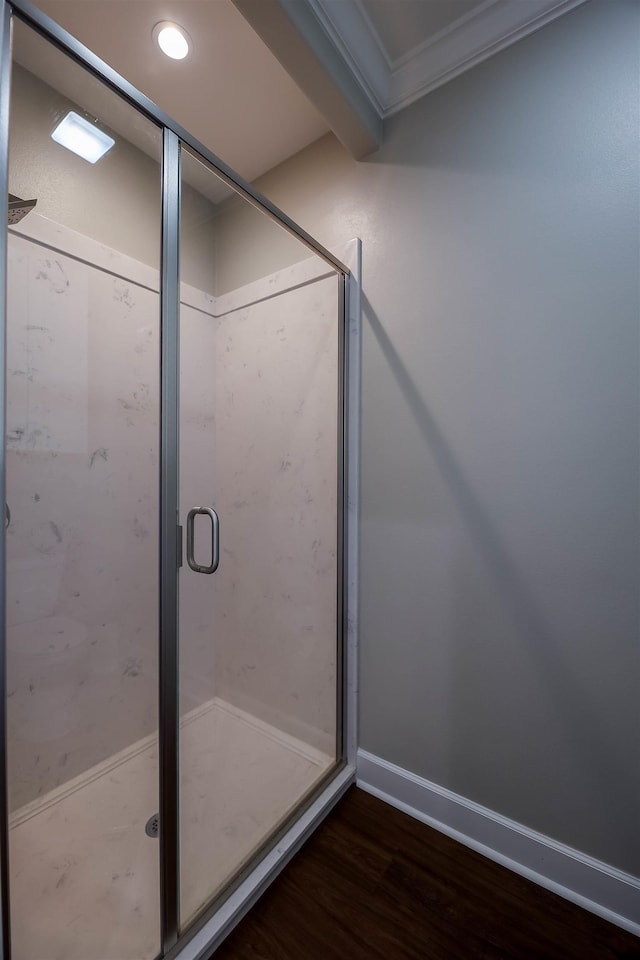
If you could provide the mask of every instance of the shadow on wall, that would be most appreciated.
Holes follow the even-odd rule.
[[[363,313],[406,404],[418,427],[425,445],[434,459],[467,531],[485,562],[502,604],[513,626],[512,640],[519,639],[530,666],[562,721],[575,752],[580,754],[581,769],[590,779],[596,794],[602,789],[602,782],[616,784],[621,798],[633,796],[633,765],[619,745],[609,740],[579,687],[579,680],[561,657],[561,644],[545,625],[543,618],[457,461],[396,349],[364,293],[362,299]],[[550,755],[549,778],[559,776]],[[483,683],[480,675],[472,682]]]

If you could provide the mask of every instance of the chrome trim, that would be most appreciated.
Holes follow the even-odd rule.
[[[181,178],[180,169],[180,144],[177,136],[165,128],[163,140],[162,197],[161,348],[160,536],[159,706],[161,917],[161,941],[164,954],[177,943],[179,924],[179,769],[178,636],[178,517],[179,399],[179,251]]]
[[[97,56],[27,0],[12,0],[11,6],[19,17],[58,46],[132,104],[154,122],[170,130],[200,159],[204,159],[222,180],[254,206],[261,210],[338,271],[348,275],[348,268],[275,205],[229,167],[213,153]]]
[[[0,242],[0,394],[2,402],[2,414],[0,418],[0,502],[6,502],[6,342],[7,320],[7,281],[8,163],[8,146],[11,74],[11,6],[1,0],[2,4],[0,24],[0,223],[2,227]],[[7,693],[6,624],[6,537],[4,524],[0,524],[0,687],[2,697],[0,709],[0,809],[0,960],[11,960],[8,820],[9,816],[8,791]]]
[[[338,280],[338,392],[337,419],[337,536],[336,555],[337,559],[336,608],[337,649],[336,674],[337,687],[336,720],[336,757],[341,760],[345,755],[344,725],[346,701],[346,672],[345,665],[347,631],[346,615],[347,611],[347,583],[346,574],[347,552],[347,482],[346,478],[347,460],[347,407],[346,388],[348,364],[348,322],[347,296],[348,286],[344,275],[340,274]]]
[[[359,550],[359,504],[360,402],[360,358],[361,346],[360,303],[361,247],[360,240],[355,240],[354,261],[351,275],[346,278],[346,296],[345,300],[348,352],[346,371],[345,395],[347,432],[346,441],[345,500],[346,545],[344,560],[345,588],[345,642],[344,715],[345,757],[348,763],[356,765],[358,738],[357,700],[358,694],[358,641],[359,619],[358,576]]]
[[[208,507],[197,507],[190,510],[187,517],[187,545],[186,550],[188,567],[195,572],[208,575],[212,574],[218,569],[219,561],[219,519],[215,509]],[[195,561],[194,550],[195,530],[195,515],[207,515],[211,521],[211,563],[207,565],[200,565]]]

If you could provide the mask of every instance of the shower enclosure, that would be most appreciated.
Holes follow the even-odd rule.
[[[1,252],[4,406],[0,498],[6,502],[1,557],[3,709],[0,713],[0,870],[2,958],[17,960],[145,960],[203,957],[220,940],[353,779],[355,590],[355,416],[357,405],[357,243],[346,245],[338,258],[324,249],[103,63],[29,4],[1,3],[0,198],[7,225]],[[82,142],[59,143],[60,124],[70,113],[87,133],[102,133],[108,151],[94,163],[81,156]]]

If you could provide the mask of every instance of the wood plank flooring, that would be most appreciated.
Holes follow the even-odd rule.
[[[352,787],[246,918],[215,953],[215,960],[476,960],[640,960],[639,939],[513,873],[360,790]]]

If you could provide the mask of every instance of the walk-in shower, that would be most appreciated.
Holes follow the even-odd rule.
[[[8,210],[0,273],[6,297],[3,375],[6,395],[0,499],[10,506],[10,523],[1,531],[4,701],[0,774],[2,958],[17,960],[150,960],[197,955],[230,925],[352,779],[352,654],[348,653],[347,622],[354,631],[353,575],[354,473],[347,468],[355,357],[354,243],[335,256],[325,250],[84,48],[26,3],[2,4],[0,123],[0,191]],[[94,164],[52,139],[51,133],[70,111],[114,145]]]

